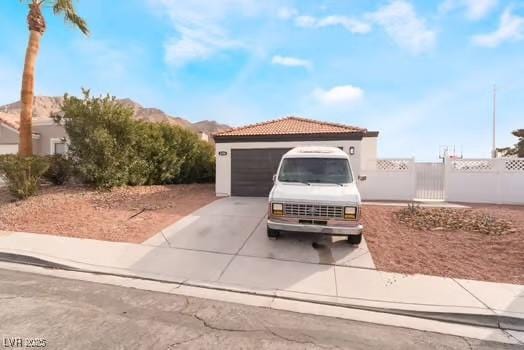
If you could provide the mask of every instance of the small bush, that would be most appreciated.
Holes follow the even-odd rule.
[[[0,176],[6,181],[9,192],[18,199],[25,199],[37,193],[41,178],[49,167],[49,163],[45,158],[36,156],[30,157],[21,157],[14,155],[9,155],[0,157]]]
[[[47,180],[56,185],[62,185],[66,183],[71,177],[73,173],[74,169],[71,160],[62,155],[53,155],[47,157],[49,163],[49,167],[43,176]]]

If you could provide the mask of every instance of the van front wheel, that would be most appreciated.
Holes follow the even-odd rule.
[[[268,227],[267,228],[267,234],[268,238],[275,239],[276,239],[280,236],[280,232],[277,230],[272,229]]]
[[[348,238],[348,243],[352,245],[359,245],[361,243],[362,237],[362,233],[361,233],[357,235],[349,235]]]

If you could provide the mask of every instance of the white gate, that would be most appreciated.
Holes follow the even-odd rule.
[[[444,182],[444,163],[415,162],[416,174],[416,187],[415,200],[431,200],[442,201],[445,199]]]

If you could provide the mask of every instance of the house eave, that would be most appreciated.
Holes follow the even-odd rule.
[[[378,137],[379,135],[379,131],[368,131],[362,136],[365,137]]]
[[[7,129],[19,135],[20,133],[19,129],[14,128],[7,124],[2,122],[0,122],[0,125]],[[32,139],[39,140],[41,137],[39,133],[33,133],[32,135]]]
[[[343,140],[362,140],[365,134],[364,132],[351,132],[349,133],[328,133],[306,134],[284,134],[262,135],[215,135],[214,137],[215,143],[228,143],[251,142],[272,142],[305,141],[327,141],[336,140],[334,141]]]

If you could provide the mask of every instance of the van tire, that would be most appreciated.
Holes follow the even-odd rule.
[[[357,245],[357,246],[361,243],[362,237],[362,233],[361,233],[357,235],[349,235],[348,238],[348,243],[352,245]]]
[[[280,236],[280,232],[277,230],[272,229],[268,227],[267,228],[267,234],[268,238],[272,239],[276,239]]]

